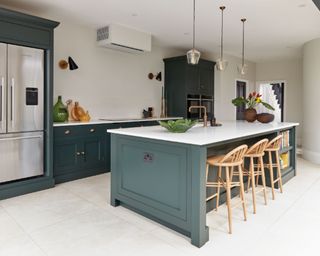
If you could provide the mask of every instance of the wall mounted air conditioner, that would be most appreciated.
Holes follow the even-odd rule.
[[[97,41],[99,46],[105,47],[113,49],[127,52],[136,53],[151,52],[151,34],[132,29],[121,25],[115,24],[111,24],[107,26],[97,30]]]

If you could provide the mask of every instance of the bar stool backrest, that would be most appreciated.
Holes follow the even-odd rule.
[[[222,160],[219,162],[224,164],[224,166],[234,166],[241,165],[243,161],[243,158],[248,148],[248,146],[246,145],[242,145],[234,149],[224,156]]]
[[[273,139],[267,144],[267,148],[266,149],[270,151],[276,151],[280,150],[280,147],[283,135],[279,135]]]
[[[269,141],[268,139],[263,139],[259,141],[250,147],[246,153],[246,155],[250,155],[257,156],[264,155],[264,152],[266,148]]]

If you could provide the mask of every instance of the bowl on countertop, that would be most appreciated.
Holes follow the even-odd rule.
[[[269,123],[273,121],[274,119],[274,115],[269,113],[259,113],[261,114],[257,114],[257,120],[262,123]]]
[[[179,119],[181,120],[172,121],[174,120],[164,121],[158,121],[161,126],[165,128],[170,132],[175,133],[184,133],[198,123],[198,121],[197,120],[183,119]]]

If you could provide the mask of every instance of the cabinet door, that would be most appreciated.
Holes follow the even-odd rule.
[[[208,65],[203,65],[199,64],[199,88],[200,94],[209,96],[213,96],[214,90],[214,69],[213,65],[212,67]]]
[[[56,140],[54,144],[54,163],[53,161],[54,169],[54,176],[75,171],[78,169],[82,161],[81,155],[80,154],[81,146],[76,139],[63,139],[59,140]]]
[[[187,65],[186,70],[186,86],[187,94],[199,94],[199,70],[198,65]]]
[[[81,151],[81,155],[83,158],[83,167],[88,169],[93,168],[98,168],[100,167],[104,169],[105,161],[105,146],[104,137],[102,136],[98,136],[94,137],[90,137],[84,138],[83,143],[83,150]]]

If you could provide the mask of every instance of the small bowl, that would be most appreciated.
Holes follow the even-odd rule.
[[[257,114],[257,120],[262,123],[269,123],[273,121],[274,119],[274,115],[269,113],[260,113],[262,114]]]
[[[166,128],[169,132],[176,133],[184,133],[198,123],[198,121],[196,120],[182,119],[178,119],[180,120],[172,121],[174,120],[164,121],[159,121],[159,123],[162,127]]]

